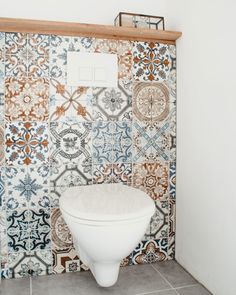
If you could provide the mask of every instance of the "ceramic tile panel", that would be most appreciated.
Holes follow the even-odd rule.
[[[93,121],[92,104],[93,97],[92,88],[84,87],[69,87],[55,79],[51,79],[50,86],[50,121],[67,121],[69,120],[86,122],[87,121]]]
[[[121,80],[118,84],[118,88],[94,88],[93,93],[93,105],[92,103],[93,111],[93,119],[103,121],[126,121],[132,119],[132,83],[126,84]]]
[[[155,240],[151,239],[149,240],[140,242],[131,255],[132,263],[133,264],[137,264],[154,263],[159,261],[163,261],[168,259],[168,240],[166,239],[159,239]]]
[[[60,122],[56,121],[51,123],[50,127],[51,139],[51,147],[50,158],[52,162],[62,164],[72,163],[76,163],[82,167],[87,164],[92,162],[91,155],[91,150],[92,146],[91,137],[92,123],[86,122],[79,122],[75,121],[65,122]]]
[[[5,33],[5,70],[6,76],[17,77],[49,77],[49,35],[36,34],[16,33]]]
[[[170,56],[168,45],[158,43],[150,42],[134,42],[132,53],[133,53],[133,65],[132,69],[133,75],[134,80],[139,81],[161,81],[166,80],[169,74],[170,69],[171,65]]]
[[[50,274],[52,273],[52,255],[51,251],[34,251],[33,253],[23,252],[19,252],[11,253],[9,256],[9,276],[12,278],[17,278],[28,277],[32,275],[34,276]]]
[[[168,179],[169,167],[168,163],[159,161],[154,163],[144,163],[134,164],[133,169],[133,186],[137,188],[146,192],[152,199],[157,200],[163,201],[167,200],[169,196],[168,189]]]
[[[36,165],[46,163],[48,162],[49,152],[49,145],[48,124],[41,122],[13,122],[9,123],[6,123],[5,136],[5,149],[6,165],[28,165],[32,164]]]
[[[8,77],[5,81],[5,114],[6,120],[11,121],[46,121],[49,116],[49,82],[47,78],[22,78]]]
[[[130,185],[147,193],[155,202],[156,210],[140,243],[121,263],[122,266],[173,259],[175,254],[176,156],[176,46],[152,42],[99,39],[87,37],[78,37],[2,32],[0,36],[0,241],[1,278],[13,278],[88,270],[76,251],[71,233],[63,218],[59,208],[59,199],[69,187],[107,183],[119,183]],[[67,52],[78,52],[116,54],[118,63],[117,87],[113,88],[71,86],[67,86]]]
[[[93,125],[93,161],[95,164],[104,163],[128,162],[132,162],[132,151],[131,153],[132,145],[132,138],[131,136],[132,132],[132,128],[131,123],[123,121],[120,122],[98,122]]]

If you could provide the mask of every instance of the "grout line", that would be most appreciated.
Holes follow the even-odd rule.
[[[151,264],[150,266],[160,275],[171,288],[170,290],[173,290],[176,294],[180,295],[174,288],[171,284],[165,277],[162,273]]]
[[[33,293],[32,286],[32,277],[30,277],[30,295],[34,294]]]
[[[166,289],[161,289],[148,292],[134,294],[137,295],[148,295],[151,294],[149,295],[156,293],[158,293],[166,291],[171,291],[174,289],[172,288],[164,288]]]

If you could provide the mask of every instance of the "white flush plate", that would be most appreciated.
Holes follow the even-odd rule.
[[[91,53],[73,52],[67,52],[67,82],[68,86],[79,86],[102,87],[117,87],[118,73],[118,68],[117,55],[115,54]]]

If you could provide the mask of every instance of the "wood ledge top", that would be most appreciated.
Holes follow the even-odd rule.
[[[119,27],[107,25],[86,24],[71,22],[48,21],[40,20],[21,19],[13,18],[0,18],[0,31],[5,32],[37,33],[45,34],[49,34],[69,36],[84,36],[111,39],[150,41],[160,42],[164,43],[175,44],[175,41],[183,34],[180,32],[143,29],[132,28],[126,27]]]

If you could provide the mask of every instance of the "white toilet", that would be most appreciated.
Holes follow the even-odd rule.
[[[129,255],[142,238],[150,221],[151,218],[155,211],[155,206],[153,200],[145,193],[140,190],[121,184],[101,184],[89,186],[72,187],[67,190],[60,199],[60,207],[63,216],[72,234],[74,240],[74,244],[82,261],[90,268],[97,282],[100,286],[107,287],[112,286],[117,281],[120,263],[122,259]]]

